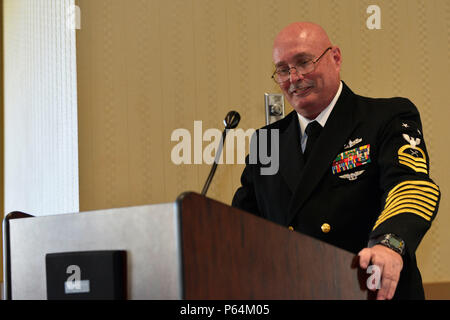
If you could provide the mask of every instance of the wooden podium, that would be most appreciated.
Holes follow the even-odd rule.
[[[33,217],[19,213],[10,213],[3,221],[4,243],[4,296],[8,299],[46,299],[45,258],[46,253],[98,250],[125,250],[127,254],[127,299],[369,299],[375,296],[365,288],[368,275],[357,267],[357,257],[351,253],[211,199],[190,192],[183,194],[173,203],[123,208],[41,217]]]

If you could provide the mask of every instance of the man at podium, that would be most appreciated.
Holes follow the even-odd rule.
[[[319,26],[312,23],[300,22],[291,24],[283,29],[275,39],[273,49],[274,72],[272,77],[278,84],[294,110],[282,120],[262,128],[266,130],[278,130],[280,140],[269,143],[279,143],[279,158],[280,168],[276,174],[268,175],[261,174],[262,162],[250,163],[249,156],[241,178],[241,185],[235,193],[232,205],[285,226],[291,229],[314,237],[360,255],[360,265],[364,270],[372,263],[381,269],[381,282],[377,294],[377,299],[425,299],[420,272],[417,267],[415,251],[437,213],[440,197],[440,188],[429,178],[429,157],[426,147],[419,112],[412,102],[404,98],[377,99],[360,96],[354,93],[340,78],[342,59],[339,47],[332,45],[325,31]],[[261,128],[256,132],[254,140],[261,134]]]

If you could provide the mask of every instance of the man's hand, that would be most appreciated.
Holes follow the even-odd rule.
[[[377,300],[392,299],[394,295],[400,277],[400,273],[403,267],[403,260],[400,254],[389,248],[382,245],[376,245],[371,248],[365,248],[359,252],[360,262],[360,267],[366,270],[370,263],[379,267],[381,272],[381,287],[377,294]]]

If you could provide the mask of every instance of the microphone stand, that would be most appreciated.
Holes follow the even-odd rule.
[[[207,192],[212,180],[217,168],[221,153],[222,153],[223,146],[225,143],[226,136],[229,129],[233,129],[236,128],[240,120],[240,116],[238,112],[234,111],[229,111],[224,120],[225,128],[222,134],[221,141],[220,139],[219,146],[218,151],[217,151],[213,165],[211,169],[208,177],[202,190],[201,195],[205,196]]]
[[[219,160],[223,147],[228,130],[227,126],[223,131],[222,136],[219,144],[219,148],[216,154],[214,162],[212,166],[208,177],[202,190],[201,195],[205,196],[207,192],[212,181],[212,180],[217,168]]]

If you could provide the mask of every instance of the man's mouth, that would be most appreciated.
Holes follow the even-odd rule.
[[[310,86],[306,86],[291,88],[289,91],[290,94],[294,96],[304,96],[309,93],[313,87],[312,85]]]

